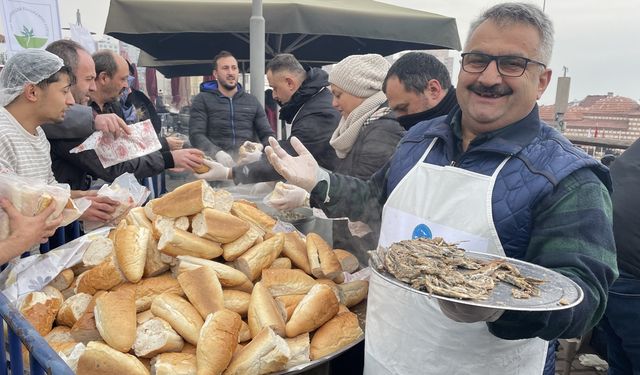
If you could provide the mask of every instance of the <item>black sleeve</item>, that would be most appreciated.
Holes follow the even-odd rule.
[[[208,155],[213,156],[222,149],[211,142],[207,136],[208,117],[206,105],[204,101],[203,93],[200,93],[194,98],[190,112],[189,129],[189,136],[190,142],[194,148],[200,149]]]

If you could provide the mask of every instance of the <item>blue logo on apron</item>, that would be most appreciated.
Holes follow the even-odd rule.
[[[429,227],[425,224],[418,224],[414,229],[412,235],[412,239],[422,238],[426,238],[431,239],[432,237],[432,233]]]

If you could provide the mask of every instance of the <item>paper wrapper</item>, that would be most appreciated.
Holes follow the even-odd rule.
[[[100,131],[95,132],[80,145],[70,150],[70,153],[77,153],[88,150],[94,150],[103,166],[106,168],[122,162],[137,158],[151,153],[161,149],[161,145],[150,120],[146,120],[129,126],[131,133],[130,135],[124,135],[118,138],[114,138],[111,134],[106,134]]]
[[[63,270],[71,267],[81,262],[85,250],[93,240],[98,237],[106,237],[111,228],[102,228],[78,238],[45,254],[36,255],[24,258],[18,258],[10,262],[8,266],[0,275],[0,284],[6,297],[15,305],[19,300],[27,294],[33,291],[39,291],[45,286]]]

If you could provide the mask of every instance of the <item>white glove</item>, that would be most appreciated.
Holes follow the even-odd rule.
[[[300,187],[310,193],[320,180],[329,180],[329,174],[319,167],[315,159],[297,137],[291,137],[290,141],[292,146],[299,156],[293,157],[286,152],[272,136],[269,139],[270,146],[266,147],[265,152],[270,162],[277,172],[285,178],[290,183]]]
[[[293,209],[304,206],[309,206],[309,193],[303,189],[294,185],[286,184],[278,184],[280,187],[277,194],[272,194],[271,198],[269,201],[270,205],[278,210],[283,211],[293,210]]]
[[[211,169],[209,171],[201,174],[194,173],[194,176],[199,179],[203,179],[209,181],[221,181],[230,179],[231,177],[230,175],[231,169],[217,162],[205,159],[201,162],[207,166]]]
[[[238,161],[237,165],[243,165],[252,163],[258,161],[262,156],[262,150],[255,149],[257,151],[245,153]]]
[[[229,154],[224,151],[220,150],[222,151],[218,151],[215,155],[215,159],[220,163],[226,167],[232,167],[236,164],[235,163],[233,159]]]
[[[450,319],[451,319],[457,322],[465,323],[482,322],[480,321],[489,322],[493,322],[499,319],[504,312],[504,310],[475,306],[442,300],[439,299],[438,301],[441,312]]]

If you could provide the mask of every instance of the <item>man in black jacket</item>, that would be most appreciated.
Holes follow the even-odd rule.
[[[291,124],[291,136],[296,136],[308,149],[314,156],[322,168],[333,170],[337,157],[334,150],[329,141],[340,120],[341,115],[332,105],[332,95],[328,87],[328,74],[320,68],[313,68],[305,69],[292,54],[279,54],[266,65],[266,73],[269,84],[273,90],[273,98],[281,105],[280,118]],[[264,181],[280,180],[281,178],[264,157],[260,159],[257,153],[258,161],[229,169],[211,162],[212,172],[197,176],[209,180],[220,180],[233,178],[235,183],[250,183]],[[280,140],[280,145],[291,153],[295,153],[288,140]]]
[[[246,92],[238,82],[239,71],[236,59],[228,51],[222,51],[214,59],[214,67],[213,74],[216,80],[204,82],[200,85],[200,92],[193,100],[191,109],[189,125],[189,133],[191,144],[216,159],[220,163],[228,167],[235,165],[234,159],[239,149],[246,141],[259,142],[266,144],[268,137],[274,134],[268,122],[265,112],[256,97]]]

